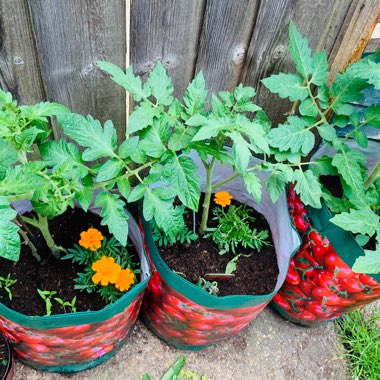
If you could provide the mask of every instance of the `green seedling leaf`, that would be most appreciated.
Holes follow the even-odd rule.
[[[172,380],[176,378],[176,376],[178,376],[181,370],[185,365],[185,356],[180,356],[179,358],[173,365],[163,376],[161,380]]]

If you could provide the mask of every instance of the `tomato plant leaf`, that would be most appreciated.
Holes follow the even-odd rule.
[[[167,74],[162,64],[158,62],[157,64],[150,74],[148,79],[144,86],[144,90],[149,89],[151,95],[156,98],[156,103],[163,105],[170,105],[173,100],[172,94],[174,89],[170,79]]]
[[[203,73],[204,72],[200,71],[186,89],[183,99],[185,106],[186,113],[191,116],[200,112],[204,108],[207,95]]]
[[[256,203],[260,203],[262,195],[262,187],[261,182],[258,176],[251,172],[243,176],[243,179],[247,190],[249,194],[251,194],[256,202]]]
[[[322,195],[321,186],[318,180],[310,169],[305,171],[298,169],[294,171],[295,191],[299,194],[302,201],[306,204],[316,208],[320,208],[321,204],[320,199]]]
[[[379,245],[376,250],[365,250],[365,255],[357,258],[352,268],[353,271],[357,273],[375,274],[380,273],[380,252]]]
[[[261,81],[272,93],[276,93],[282,98],[288,98],[292,101],[300,100],[302,101],[308,97],[308,92],[307,88],[304,84],[302,79],[298,75],[289,73],[285,74],[281,73],[279,74],[274,74],[267,78],[262,79]]]

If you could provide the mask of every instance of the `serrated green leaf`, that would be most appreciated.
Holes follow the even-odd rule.
[[[170,150],[177,151],[187,148],[191,142],[197,130],[193,129],[187,128],[184,126],[178,126],[175,130],[172,136],[169,138],[168,147]]]
[[[56,167],[64,163],[69,164],[73,168],[78,171],[78,175],[82,178],[87,175],[88,171],[88,167],[82,163],[81,154],[77,146],[64,140],[55,141],[53,140],[48,142],[41,145],[39,149],[43,159],[47,162],[48,166],[52,167]]]
[[[185,123],[186,125],[191,126],[196,126],[194,127],[200,126],[204,126],[207,122],[207,118],[204,116],[198,113],[190,117]]]
[[[329,89],[327,85],[323,85],[318,88],[318,93],[317,98],[321,100],[325,105],[326,103],[326,107],[322,107],[324,108],[327,108],[327,101],[328,102],[330,98]]]
[[[351,65],[349,69],[348,69],[352,75],[362,79],[368,81],[368,83],[373,85],[376,90],[380,90],[380,64],[374,61],[370,60],[363,60]]]
[[[197,142],[193,142],[188,146],[191,148],[197,150],[197,151],[200,156],[205,155],[204,159],[206,160],[207,159],[207,155],[211,155],[217,159],[222,163],[226,163],[232,165],[233,165],[233,159],[229,154],[228,152],[223,150],[219,150],[211,146],[205,142],[203,141],[199,141]]]
[[[18,154],[17,152],[7,141],[0,139],[0,172],[3,172],[18,160]]]
[[[304,120],[298,117],[292,116],[287,118],[288,124],[281,124],[276,128],[273,129],[269,132],[268,137],[271,145],[278,148],[283,151],[289,150],[293,153],[297,153],[301,150],[303,154],[308,154],[314,146],[315,142],[315,138],[313,133],[307,128],[304,128],[308,125]]]
[[[243,178],[246,188],[249,194],[251,194],[256,202],[256,203],[260,203],[262,195],[262,187],[261,182],[259,178],[256,174],[252,173],[249,173],[245,175],[244,174]]]
[[[336,103],[338,104],[334,104],[333,107],[332,107],[336,114],[340,115],[344,115],[348,116],[352,114],[354,111],[354,107],[350,104],[346,104]]]
[[[134,108],[134,110],[129,117],[127,126],[127,130],[128,134],[131,134],[138,131],[142,130],[147,127],[153,125],[154,118],[160,115],[162,109],[159,107],[155,107],[149,102],[143,102],[138,106]]]
[[[197,212],[201,192],[200,188],[201,180],[197,173],[198,168],[194,161],[190,157],[184,156],[177,157],[176,155],[173,155],[172,163],[169,165],[171,170],[173,170],[172,174],[169,178],[170,184],[177,189],[178,196],[182,203],[188,208]]]
[[[250,142],[256,146],[261,150],[259,153],[263,153],[270,154],[270,150],[264,129],[261,125],[256,122],[252,122],[243,116],[239,114],[236,119],[236,129],[243,135],[249,138]]]
[[[20,252],[20,238],[18,232],[19,229],[18,226],[11,222],[6,220],[0,220],[0,256],[7,259],[14,261],[18,261]]]
[[[0,183],[0,195],[6,196],[9,195],[14,195],[28,193],[32,192],[46,185],[46,182],[39,176],[34,174],[22,167],[15,167],[17,168],[7,171],[4,178]]]
[[[307,38],[302,37],[295,26],[291,20],[289,27],[289,35],[290,41],[289,50],[296,67],[297,71],[306,79],[308,78],[308,75],[313,73],[313,62],[311,56],[311,50],[308,45],[308,41]]]
[[[281,98],[288,98],[292,101],[300,100],[302,101],[308,97],[308,92],[307,88],[304,84],[302,78],[295,74],[289,74],[280,73],[271,76],[267,78],[262,79],[262,83],[273,93],[277,93]]]
[[[362,247],[364,246],[369,242],[370,238],[369,236],[360,234],[357,234],[355,237],[355,241]]]
[[[150,74],[148,79],[144,86],[144,89],[147,88],[150,90],[151,95],[155,97],[157,101],[157,104],[166,105],[170,105],[174,99],[171,95],[174,89],[170,79],[167,75],[165,70],[162,64],[158,63],[155,67]]]
[[[6,198],[2,197],[0,197],[0,220],[7,221],[9,221],[15,218],[17,214],[17,213],[12,207],[11,209],[10,203]]]
[[[332,96],[334,100],[332,104],[334,107],[338,104],[342,104],[356,101],[360,101],[362,98],[362,94],[360,93],[363,89],[367,87],[366,81],[354,76],[347,71],[344,73],[339,73],[337,74],[334,82],[331,87]]]
[[[228,275],[232,274],[236,271],[237,267],[237,261],[241,255],[237,255],[227,263],[225,271],[225,274],[229,274]]]
[[[79,190],[75,193],[75,195],[76,199],[84,211],[87,212],[88,209],[92,202],[93,198],[93,188],[91,187],[84,186]]]
[[[120,145],[118,153],[119,153],[120,157],[124,159],[129,157],[135,162],[140,164],[145,162],[147,157],[146,156],[146,155],[141,148],[140,150],[139,143],[139,137],[137,136],[132,136],[134,137],[130,137],[126,140]]]
[[[242,100],[247,100],[252,98],[255,96],[256,92],[254,88],[247,86],[245,86],[241,83],[235,88],[234,93],[234,97],[237,102],[238,102]]]
[[[97,181],[100,182],[106,181],[114,178],[120,175],[121,171],[123,167],[123,162],[114,160],[107,160],[101,167],[98,172],[97,177]]]
[[[120,193],[125,199],[128,199],[128,197],[130,193],[130,188],[131,190],[129,179],[127,178],[122,178],[117,181],[117,186]]]
[[[341,151],[337,152],[334,156],[332,160],[332,165],[336,167],[338,172],[342,176],[345,181],[354,191],[362,193],[363,191],[363,180],[360,167],[359,162],[365,162],[364,157],[357,151],[349,150],[351,151],[345,151],[343,148]]]
[[[311,170],[315,173],[314,174],[318,176],[323,175],[329,175],[334,176],[338,175],[338,173],[336,167],[332,165],[332,157],[325,155],[319,157],[315,160]]]
[[[320,199],[322,195],[321,186],[317,178],[316,178],[311,170],[302,171],[298,169],[294,171],[295,190],[300,196],[302,202],[306,204],[316,208],[321,208],[321,204]]]
[[[376,274],[380,273],[380,251],[378,246],[377,249],[373,251],[371,250],[365,250],[365,255],[357,258],[352,268],[352,270],[356,273]]]
[[[139,184],[133,188],[128,197],[128,201],[129,203],[134,202],[142,198],[144,195],[147,189],[146,185],[142,183]]]
[[[90,115],[86,118],[78,114],[66,114],[64,115],[58,116],[58,122],[62,127],[66,135],[74,140],[82,146],[87,148],[84,152],[82,156],[84,160],[89,161],[96,160],[102,157],[115,157],[114,151],[117,145],[117,140],[116,131],[111,121],[105,123],[103,128],[98,120],[94,120]]]
[[[143,131],[140,136],[139,148],[143,150],[147,156],[157,158],[161,157],[166,150],[166,148],[161,139],[158,126],[154,125],[150,126]]]
[[[335,131],[334,127],[328,124],[324,124],[319,126],[318,125],[317,129],[320,136],[322,138],[326,141],[332,142],[333,141],[337,139],[336,131]]]
[[[328,72],[328,67],[327,56],[325,51],[320,51],[322,52],[315,53],[312,58],[312,75],[310,81],[312,83],[318,86],[321,86],[325,84],[329,73]]]
[[[366,234],[370,236],[375,234],[376,230],[380,228],[380,217],[374,212],[370,208],[366,208],[360,210],[352,209],[348,212],[344,212],[340,214],[334,216],[330,221],[345,230],[350,231],[354,233]]]
[[[365,132],[361,130],[354,130],[353,135],[354,139],[359,146],[366,148],[368,145],[368,138]]]
[[[22,112],[31,113],[28,118],[38,119],[56,115],[70,113],[69,109],[65,106],[61,104],[53,102],[42,102],[31,106],[21,106],[20,108]]]
[[[287,182],[286,176],[285,174],[281,172],[276,172],[278,173],[273,173],[267,178],[266,185],[268,192],[273,203],[274,203],[279,199],[280,195],[284,192],[285,186]]]
[[[145,194],[143,206],[143,212],[144,218],[148,221],[154,219],[160,229],[162,229],[165,234],[171,236],[176,236],[185,226],[183,218],[183,209],[179,207],[173,208],[173,198],[166,199],[165,192],[163,189],[155,188],[148,191]]]
[[[307,116],[316,117],[318,114],[318,109],[311,99],[308,98],[304,100],[301,103],[299,107],[299,112],[302,114],[300,115]]]
[[[229,120],[225,118],[219,118],[211,116],[206,120],[205,124],[197,133],[193,138],[192,141],[206,140],[217,136],[219,132],[227,128],[229,124]]]
[[[27,152],[32,152],[31,147],[32,145],[35,141],[39,133],[43,132],[42,131],[35,127],[31,127],[31,128],[26,129],[21,132],[15,136],[14,141],[16,146],[18,150],[26,151]]]
[[[123,87],[124,87],[126,91],[133,95],[134,99],[138,101],[150,95],[148,91],[148,93],[143,90],[141,80],[139,77],[134,76],[132,67],[128,67],[125,74],[122,69],[115,65],[111,63],[103,61],[97,61],[97,65],[104,71],[111,75],[112,80]]]
[[[236,168],[240,174],[245,173],[252,156],[249,148],[249,144],[243,137],[239,132],[233,131],[231,132],[227,132],[226,135],[232,139],[233,143],[233,153],[234,161]]]
[[[110,232],[122,245],[126,247],[128,235],[128,222],[127,224],[128,216],[124,209],[125,203],[120,199],[118,195],[103,191],[98,194],[96,198],[94,203],[95,207],[102,207],[100,214],[102,218],[101,224],[107,226]]]
[[[371,126],[376,128],[380,128],[380,105],[372,105],[365,109],[364,112],[365,123]]]
[[[191,116],[199,112],[204,108],[207,95],[207,92],[205,86],[205,82],[204,77],[202,71],[200,71],[189,85],[184,95],[183,101],[184,99],[186,113]]]

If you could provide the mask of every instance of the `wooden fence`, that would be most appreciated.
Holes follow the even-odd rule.
[[[285,101],[274,100],[260,84],[260,79],[282,70],[293,71],[287,50],[289,21],[293,20],[301,32],[308,37],[312,49],[327,49],[332,73],[343,68],[349,61],[360,57],[380,16],[380,0],[153,0],[0,0],[0,84],[3,89],[8,90],[21,102],[25,104],[46,100],[62,102],[75,112],[86,114],[90,113],[103,122],[111,118],[117,127],[120,138],[125,134],[126,102],[125,92],[115,84],[94,65],[97,60],[107,60],[124,67],[131,62],[136,73],[145,76],[158,61],[162,62],[167,69],[174,83],[176,95],[181,95],[196,72],[203,69],[209,90],[232,89],[239,81],[252,86],[258,91],[256,101],[266,110],[275,122],[282,120],[290,105]],[[60,130],[54,126],[54,135],[59,138]]]

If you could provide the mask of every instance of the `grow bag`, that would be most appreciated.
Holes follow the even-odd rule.
[[[143,318],[148,327],[159,337],[171,346],[183,349],[195,350],[204,348],[237,333],[250,323],[264,308],[270,301],[284,282],[290,258],[293,252],[299,247],[300,241],[298,234],[292,229],[288,215],[285,192],[274,205],[271,201],[268,194],[264,192],[261,203],[257,205],[246,191],[242,180],[238,178],[222,186],[218,191],[226,190],[238,201],[249,205],[264,215],[269,223],[276,251],[279,270],[276,286],[272,293],[258,296],[246,295],[236,295],[217,297],[210,294],[173,272],[165,263],[160,256],[154,241],[149,222],[144,220],[142,213],[140,223],[144,239],[145,246],[153,273],[144,296],[143,305]],[[230,168],[216,165],[213,179],[216,183],[233,174]],[[195,159],[199,169],[200,178],[205,178],[205,171],[199,160]]]
[[[287,277],[283,286],[273,300],[272,304],[282,316],[296,323],[307,325],[315,325],[338,318],[343,314],[374,301],[380,298],[380,274],[373,275],[354,273],[351,268],[358,257],[364,255],[363,249],[356,242],[352,234],[331,223],[330,219],[333,215],[323,201],[321,210],[304,205],[291,187],[288,193],[289,212],[293,223],[302,237],[302,244],[291,260]],[[373,168],[380,159],[380,143],[375,141],[369,141],[369,147],[362,151],[367,157],[369,168]],[[322,146],[314,157],[325,154],[331,155],[335,152],[327,146]]]
[[[138,254],[142,272],[140,282],[114,303],[107,306],[101,310],[46,316],[27,316],[12,310],[0,303],[0,330],[13,346],[15,356],[21,361],[37,369],[54,372],[76,372],[91,368],[103,362],[113,356],[122,346],[139,313],[144,291],[151,273],[146,257],[140,232],[137,224],[128,211],[129,236]],[[15,204],[20,212],[29,211],[25,204]],[[91,209],[91,211],[99,213],[99,209]]]
[[[12,378],[13,374],[13,361],[12,350],[8,342],[2,334],[0,334],[0,353],[1,353],[0,357],[1,361],[0,362],[0,366],[1,380],[9,380]]]

